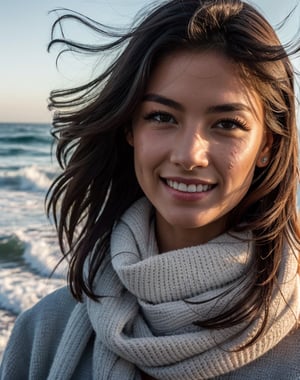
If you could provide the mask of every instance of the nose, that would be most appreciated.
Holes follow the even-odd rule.
[[[174,164],[181,167],[187,171],[191,171],[198,167],[207,167],[209,163],[208,150],[208,142],[199,132],[193,131],[186,129],[182,134],[178,136],[175,146],[173,146],[170,157],[170,161]]]

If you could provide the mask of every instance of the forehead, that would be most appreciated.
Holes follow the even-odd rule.
[[[194,51],[190,50],[179,50],[177,51],[171,52],[159,59],[153,70],[151,79],[154,80],[155,77],[168,75],[169,76],[177,76],[184,73],[188,73],[195,76],[195,77],[204,79],[212,76],[216,76],[219,72],[221,74],[225,73],[229,75],[239,76],[239,69],[238,65],[227,57],[223,53],[213,50]]]
[[[147,86],[146,93],[158,93],[164,96],[171,96],[182,100],[191,98],[193,93],[195,102],[219,103],[239,101],[242,101],[255,110],[262,109],[262,103],[259,95],[244,82],[240,73],[240,66],[219,52],[210,50],[197,52],[184,50],[171,53],[160,60],[155,67],[149,80]]]

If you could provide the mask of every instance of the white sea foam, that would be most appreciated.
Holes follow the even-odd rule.
[[[41,224],[33,228],[20,228],[13,233],[17,240],[24,245],[24,250],[22,256],[12,256],[12,261],[9,260],[9,253],[6,257],[6,262],[2,263],[0,267],[0,360],[10,335],[15,320],[15,316],[32,306],[42,298],[59,287],[66,285],[66,277],[67,265],[65,261],[56,269],[52,276],[50,276],[62,255],[59,252],[56,236],[54,230],[47,224]],[[13,260],[21,260],[19,262]]]
[[[41,167],[43,166],[33,165],[22,167],[16,170],[7,170],[0,172],[0,178],[2,185],[6,185],[12,187],[16,190],[27,191],[41,191],[46,192],[51,185],[52,179],[57,170],[51,166]]]
[[[20,244],[24,246],[24,251],[16,256],[16,253],[12,254],[11,259],[9,253],[5,255],[5,260],[0,267],[0,308],[4,308],[12,311],[17,314],[31,305],[50,291],[66,282],[67,264],[65,260],[55,269],[62,256],[59,250],[56,235],[53,227],[45,224],[34,227],[16,229],[13,235]]]
[[[0,268],[0,308],[6,310],[0,310],[0,360],[12,328],[15,318],[14,314],[16,315],[32,306],[42,298],[59,287],[63,286],[67,283],[64,279],[52,278],[45,278],[19,267],[9,268]]]
[[[24,190],[47,190],[51,184],[51,179],[46,175],[44,171],[40,170],[37,166],[33,165],[33,166],[23,168],[21,171],[22,176],[21,177],[21,189]]]
[[[30,227],[42,225],[48,223],[45,215],[44,206],[44,195],[36,192],[15,191],[11,190],[0,189],[0,237],[2,233],[9,234],[14,233],[17,228]]]
[[[23,255],[26,263],[33,269],[44,276],[51,276],[55,278],[61,278],[66,277],[67,267],[67,263],[65,260],[57,266],[62,256],[59,250],[56,236],[53,230],[48,226],[41,226],[37,229],[23,230],[16,231],[15,234],[25,245],[25,249]],[[55,272],[53,273],[54,268]]]
[[[45,215],[44,202],[45,194],[58,171],[57,165],[51,162],[50,154],[51,142],[49,135],[49,126],[9,124],[0,126],[0,149],[2,156],[0,167],[0,240],[1,244],[0,269],[0,357],[17,314],[30,307],[43,297],[58,287],[66,283],[65,266],[60,266],[53,276],[49,277],[61,256],[59,252],[57,241],[55,234]]]
[[[27,309],[40,300],[40,299],[56,289],[66,284],[64,279],[42,277],[29,271],[19,267],[5,268],[0,268],[0,307],[17,314]]]

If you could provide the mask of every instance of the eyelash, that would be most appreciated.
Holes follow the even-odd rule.
[[[157,117],[167,117],[168,119],[172,119],[174,120],[172,123],[176,122],[176,120],[170,113],[163,111],[152,111],[150,112],[144,116],[144,120],[149,121],[155,122],[158,123],[168,123],[171,121],[160,121],[155,118]]]
[[[157,123],[160,124],[169,123],[173,123],[171,124],[177,123],[175,117],[171,114],[167,112],[157,110],[159,111],[152,111],[148,113],[144,116],[144,120]],[[243,120],[238,117],[235,117],[231,118],[223,118],[214,123],[215,126],[221,123],[230,123],[234,124],[238,128],[245,131],[248,131],[249,129],[247,122]],[[164,117],[168,118],[168,121],[160,120],[155,119],[158,117]],[[173,119],[173,121],[172,122],[169,120]]]
[[[216,122],[215,125],[217,125],[221,123],[231,123],[235,125],[242,130],[247,131],[249,130],[249,126],[248,126],[247,122],[237,117],[233,117],[235,118],[223,118]]]

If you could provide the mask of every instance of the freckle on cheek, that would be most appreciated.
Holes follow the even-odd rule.
[[[237,153],[236,151],[232,151],[230,155],[230,160],[228,164],[228,170],[232,170],[234,167],[235,163],[237,159]]]
[[[234,166],[234,164],[231,160],[231,162],[229,162],[228,166],[228,170],[232,170]]]

